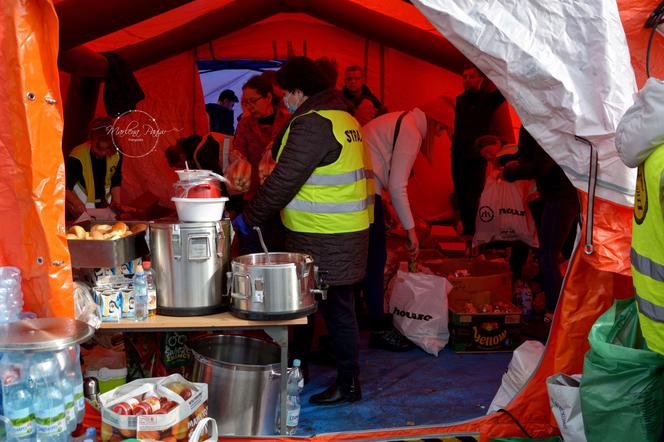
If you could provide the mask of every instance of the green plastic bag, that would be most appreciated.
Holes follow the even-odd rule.
[[[661,433],[664,415],[664,356],[649,350],[641,333],[636,306],[634,298],[618,301],[595,322],[589,334],[590,349],[585,355],[583,376],[580,388],[581,405],[587,442],[637,441],[642,442],[657,441]]]

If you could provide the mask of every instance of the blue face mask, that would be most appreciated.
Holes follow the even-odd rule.
[[[284,103],[289,113],[291,113],[291,114],[295,112],[299,106],[299,105],[290,105],[287,99],[288,95],[287,95],[285,96],[284,97]]]

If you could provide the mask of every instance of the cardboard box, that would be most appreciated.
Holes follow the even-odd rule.
[[[450,304],[456,300],[469,299],[473,293],[482,292],[490,292],[495,296],[494,300],[508,303],[512,303],[512,274],[507,263],[482,260],[476,259],[464,258],[462,259],[453,259],[431,260],[421,262],[422,265],[430,269],[434,274],[445,277],[451,282],[455,289],[448,296]],[[454,276],[461,270],[466,270],[470,276]]]
[[[424,249],[433,249],[438,247],[439,243],[448,243],[463,244],[464,250],[468,240],[463,237],[458,235],[453,227],[440,225],[432,225],[430,235],[421,242],[420,246]]]
[[[513,311],[502,313],[493,312],[483,313],[469,313],[465,311],[465,302],[471,302],[477,306],[484,304],[489,304],[496,301],[495,296],[490,292],[476,292],[475,296],[471,295],[469,301],[459,299],[450,303],[449,309],[450,319],[449,323],[450,335],[450,346],[455,352],[466,353],[513,351],[521,342],[521,315],[517,306],[513,306]]]
[[[208,416],[208,389],[206,383],[193,383],[186,380],[178,373],[164,378],[150,378],[140,379],[124,385],[101,395],[100,399],[102,406],[102,442],[118,442],[128,438],[134,438],[152,440],[164,440],[168,438],[187,441],[200,421]],[[142,415],[124,415],[115,413],[111,408],[116,404],[144,394],[150,391],[158,391],[160,396],[165,396],[180,404],[166,414]],[[192,396],[185,400],[164,386],[176,382],[186,385],[192,392]]]

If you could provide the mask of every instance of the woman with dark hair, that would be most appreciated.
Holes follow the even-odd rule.
[[[277,73],[278,85],[285,91],[284,103],[294,114],[287,126],[273,142],[272,154],[277,163],[273,172],[265,181],[256,198],[246,206],[242,215],[235,219],[234,226],[243,234],[248,234],[251,226],[259,225],[279,211],[285,228],[285,247],[287,251],[311,254],[328,286],[327,299],[319,302],[336,356],[338,372],[336,382],[323,392],[312,396],[310,402],[319,406],[361,400],[359,380],[359,333],[355,316],[354,295],[357,284],[363,280],[366,266],[369,222],[369,203],[365,175],[364,149],[360,124],[349,114],[339,91],[331,88],[312,60],[305,57],[296,57],[289,60]]]
[[[285,125],[290,116],[283,108],[273,105],[273,85],[264,77],[257,75],[250,78],[244,85],[242,89],[242,106],[246,110],[239,122],[233,142],[234,154],[238,154],[248,160],[252,167],[251,186],[245,194],[244,200],[251,200],[255,195],[260,183],[258,172],[258,166],[265,152],[274,138]]]
[[[273,99],[274,95],[273,84],[267,79],[259,74],[250,78],[244,85],[242,89],[242,104],[244,111],[243,115],[238,124],[233,143],[231,158],[241,157],[247,160],[251,166],[251,183],[243,198],[245,202],[252,200],[261,184],[261,178],[259,172],[261,161],[266,151],[270,149],[270,145],[274,138],[284,127],[291,115],[281,106],[275,106]],[[278,218],[273,217],[260,226],[262,230],[268,246],[272,250],[281,249],[279,222]],[[262,249],[256,233],[252,232],[250,236],[240,239],[240,254],[259,253]]]

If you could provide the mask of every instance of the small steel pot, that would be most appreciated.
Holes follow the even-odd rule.
[[[232,273],[228,273],[231,299],[231,311],[234,315],[245,319],[258,320],[267,320],[290,319],[309,315],[316,310],[316,303],[312,294],[319,292],[315,287],[314,268],[313,258],[307,254],[272,252],[244,255],[233,259],[231,263]]]

